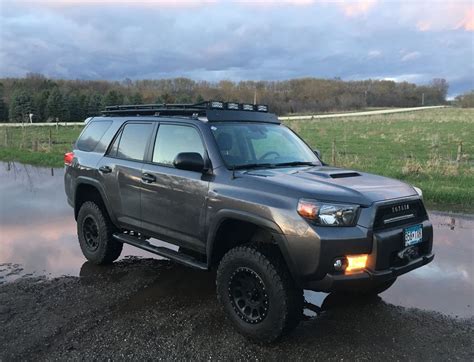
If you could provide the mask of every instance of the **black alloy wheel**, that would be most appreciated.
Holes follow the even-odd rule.
[[[268,314],[269,302],[269,298],[264,283],[258,274],[254,271],[246,267],[240,267],[233,273],[229,281],[229,298],[234,309],[238,316],[245,322],[254,324],[262,322]]]
[[[89,214],[84,220],[82,225],[84,238],[85,239],[85,243],[87,247],[91,252],[96,251],[99,246],[99,230],[98,225],[95,219]]]

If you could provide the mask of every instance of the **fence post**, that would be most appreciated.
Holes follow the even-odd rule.
[[[8,147],[8,126],[4,127],[5,131],[4,138],[4,144],[7,149]]]
[[[25,139],[26,133],[24,124],[22,122],[22,133],[21,140],[20,149],[23,149],[25,146]]]
[[[459,164],[462,160],[462,141],[460,141],[458,145],[457,154],[456,162]]]
[[[332,143],[332,165],[335,166],[336,164],[336,140],[334,139]]]
[[[49,152],[51,152],[52,146],[52,129],[53,128],[49,127],[49,137],[48,141],[49,147]]]

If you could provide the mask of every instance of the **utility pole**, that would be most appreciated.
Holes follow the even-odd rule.
[[[421,101],[422,105],[423,106],[424,106],[425,100],[425,95],[426,94],[422,93],[422,103]]]
[[[257,103],[257,88],[255,88],[254,93],[254,102],[253,102],[255,106]]]

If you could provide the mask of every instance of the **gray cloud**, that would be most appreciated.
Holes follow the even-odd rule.
[[[400,7],[392,2],[384,2],[355,14],[337,6],[317,3],[305,6],[276,5],[261,6],[225,4],[183,7],[145,5],[139,6],[93,4],[68,6],[54,6],[41,1],[27,3],[4,0],[7,5],[0,10],[0,76],[22,76],[28,72],[39,72],[52,77],[93,79],[162,78],[182,76],[213,81],[224,79],[258,79],[273,80],[307,76],[350,79],[373,78],[390,78],[424,83],[435,77],[444,77],[452,84],[450,93],[455,94],[474,87],[474,67],[473,32],[457,29],[455,19],[451,25],[441,24],[428,20],[418,19],[415,14],[418,9],[403,2]]]

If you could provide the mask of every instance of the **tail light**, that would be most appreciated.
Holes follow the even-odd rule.
[[[69,152],[64,154],[64,164],[68,166],[71,166],[74,158],[74,154],[73,152]]]

